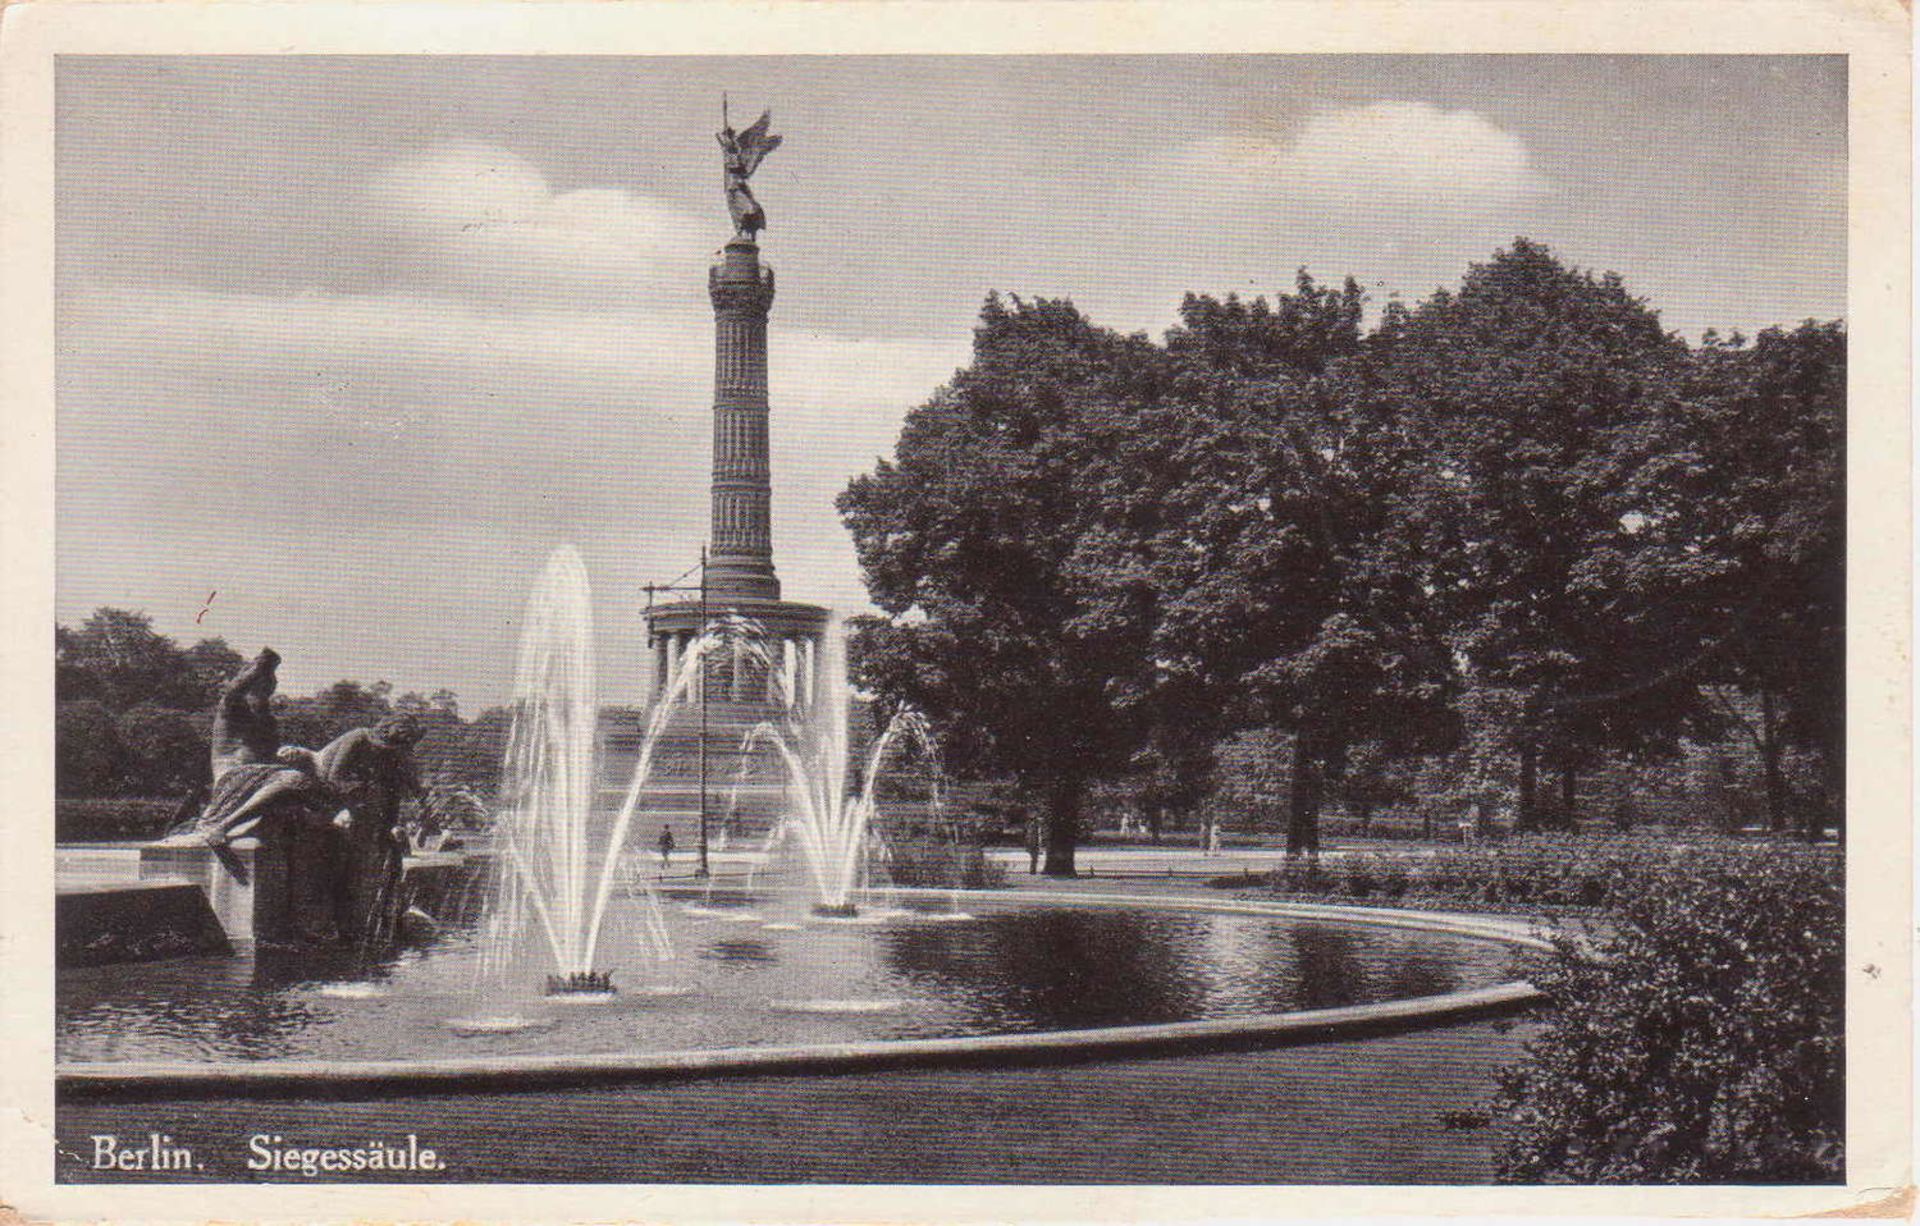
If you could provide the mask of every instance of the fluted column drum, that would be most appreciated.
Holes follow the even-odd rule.
[[[729,243],[710,271],[709,284],[716,325],[714,426],[712,458],[710,592],[718,598],[743,597],[778,599],[780,589],[771,558],[767,366],[767,319],[774,293],[774,272],[759,261],[757,244],[738,237]]]

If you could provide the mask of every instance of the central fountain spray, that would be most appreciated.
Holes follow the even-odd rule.
[[[765,723],[755,729],[754,738],[776,747],[787,777],[788,808],[768,837],[768,852],[785,842],[798,846],[814,892],[813,913],[825,917],[850,918],[859,913],[853,895],[862,886],[870,857],[885,853],[877,838],[878,781],[888,756],[898,744],[914,743],[929,751],[928,728],[918,713],[903,709],[869,747],[859,776],[850,779],[853,762],[851,742],[851,687],[847,672],[845,624],[834,617],[821,641],[818,704],[799,718]]]
[[[549,995],[607,996],[614,991],[610,973],[595,967],[609,900],[622,868],[627,839],[670,705],[663,703],[648,726],[622,802],[612,814],[597,804],[596,748],[599,719],[594,671],[590,589],[582,559],[571,546],[553,552],[527,603],[517,667],[496,837],[500,870],[481,964],[503,972],[511,963],[529,929],[538,933],[551,969],[546,981]],[[668,949],[656,902],[648,892],[644,940],[653,954],[664,957]],[[671,697],[683,693],[715,636],[700,641],[667,687]]]
[[[510,732],[503,772],[503,806],[497,829],[503,871],[494,919],[502,935],[501,954],[511,954],[512,940],[529,926],[537,927],[559,972],[549,985],[583,984],[590,973],[594,941],[588,919],[597,706],[593,664],[590,595],[584,564],[575,549],[555,550],[527,602],[517,663]]]

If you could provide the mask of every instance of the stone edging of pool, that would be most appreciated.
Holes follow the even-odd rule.
[[[137,1101],[234,1098],[374,1098],[407,1095],[541,1090],[736,1076],[851,1073],[933,1067],[1062,1064],[1138,1056],[1283,1047],[1415,1030],[1523,1012],[1546,999],[1532,984],[1515,981],[1472,990],[1371,1004],[1207,1020],[1016,1034],[659,1052],[508,1056],[410,1060],[282,1060],[258,1062],[75,1062],[56,1065],[57,1099]],[[1020,901],[1246,914],[1429,930],[1543,949],[1550,943],[1537,926],[1516,920],[1313,904],[1021,890]],[[944,890],[900,890],[900,895],[947,896]]]

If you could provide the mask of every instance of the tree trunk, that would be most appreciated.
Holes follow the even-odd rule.
[[[1084,788],[1082,780],[1061,778],[1052,781],[1047,790],[1048,811],[1046,825],[1046,859],[1042,874],[1057,877],[1072,877],[1076,875],[1075,856],[1080,820],[1080,805]]]
[[[1577,768],[1570,764],[1566,764],[1561,767],[1560,778],[1560,822],[1570,828],[1574,824],[1577,808]]]
[[[1744,824],[1744,816],[1738,811],[1733,764],[1724,749],[1714,753],[1714,778],[1722,816],[1722,830],[1730,834],[1738,833]]]
[[[1156,805],[1149,808],[1147,816],[1148,827],[1151,844],[1158,846],[1161,842],[1165,810],[1163,806]]]
[[[1515,743],[1518,759],[1517,809],[1513,825],[1514,833],[1537,832],[1545,827],[1548,815],[1543,812],[1540,781],[1541,757],[1541,742],[1549,705],[1549,695],[1543,687],[1536,687],[1527,691],[1523,699]]]
[[[1358,824],[1357,835],[1364,838],[1370,835],[1371,820],[1374,809],[1373,804],[1363,802],[1355,805],[1358,816]]]
[[[1319,848],[1318,820],[1322,784],[1318,742],[1309,729],[1303,727],[1295,733],[1293,752],[1292,773],[1289,794],[1289,815],[1285,851],[1290,858],[1306,853],[1317,855]]]
[[[1770,690],[1763,688],[1761,692],[1761,716],[1759,734],[1759,743],[1762,765],[1765,799],[1769,829],[1775,833],[1785,832],[1788,822],[1784,778],[1781,769],[1781,748],[1776,721],[1774,698]]]
[[[1538,744],[1532,727],[1523,728],[1519,748],[1518,806],[1514,826],[1516,832],[1534,832],[1540,828],[1540,815],[1538,809]]]

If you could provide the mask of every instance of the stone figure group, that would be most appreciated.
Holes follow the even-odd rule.
[[[284,882],[267,904],[285,912],[264,917],[268,928],[300,941],[383,941],[391,937],[401,908],[402,835],[397,827],[403,802],[423,793],[410,752],[424,731],[413,717],[401,715],[348,731],[318,750],[281,744],[272,702],[280,657],[268,647],[231,679],[221,691],[211,729],[211,787],[201,812],[169,837],[172,843],[203,843],[218,850],[244,835],[258,838],[255,868]]]

